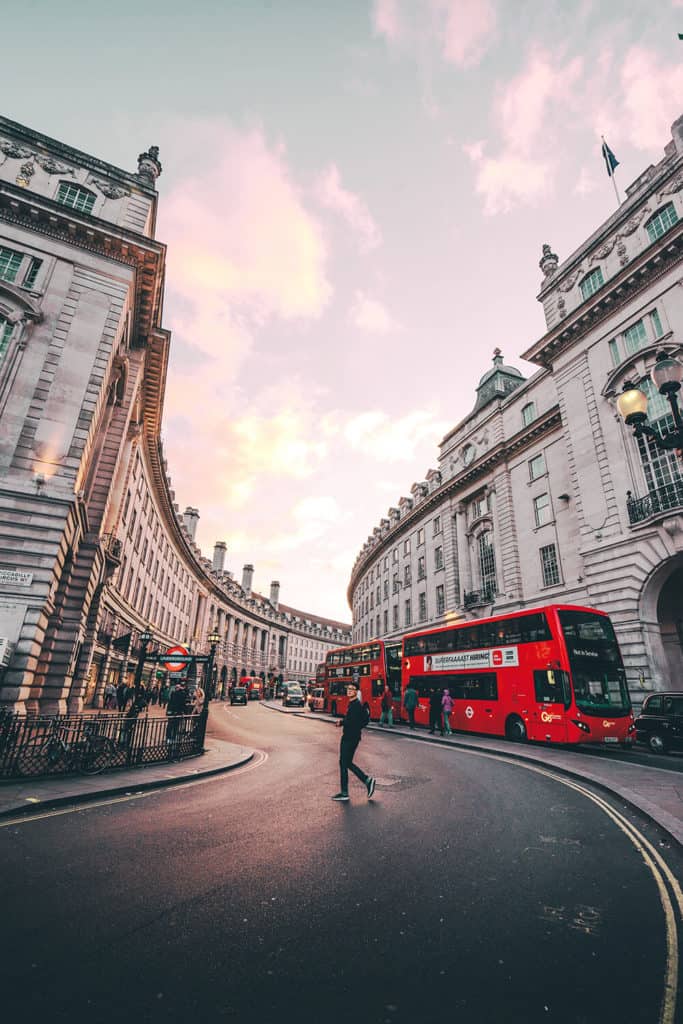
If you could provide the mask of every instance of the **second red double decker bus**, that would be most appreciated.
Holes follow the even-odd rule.
[[[347,685],[354,682],[360,689],[363,704],[369,708],[371,720],[379,720],[381,712],[381,696],[386,679],[394,697],[394,711],[396,720],[400,720],[401,689],[401,641],[386,642],[379,639],[362,644],[331,650],[326,654],[326,685],[328,710],[335,715],[345,715],[348,706]]]
[[[552,605],[541,608],[408,634],[403,638],[403,691],[411,682],[420,697],[415,719],[420,725],[429,722],[429,698],[432,692],[448,689],[453,700],[452,729],[505,736],[517,741],[532,740],[564,744],[595,743],[631,745],[635,736],[634,717],[619,648],[611,621],[605,613],[585,607]]]

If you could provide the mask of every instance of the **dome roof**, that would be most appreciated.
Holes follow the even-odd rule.
[[[477,397],[474,409],[474,413],[496,398],[502,398],[509,394],[522,384],[526,380],[518,369],[504,364],[500,349],[496,348],[494,352],[493,367],[481,377],[477,390]]]

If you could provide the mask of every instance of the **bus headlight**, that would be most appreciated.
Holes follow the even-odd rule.
[[[636,727],[635,722],[632,722],[629,726],[627,732],[627,734],[632,734],[636,732]]]
[[[582,731],[586,733],[590,733],[590,728],[585,722],[577,720],[571,720],[572,724],[573,724]]]

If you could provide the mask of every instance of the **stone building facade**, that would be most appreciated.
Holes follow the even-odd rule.
[[[195,541],[197,509],[179,514],[159,436],[171,334],[161,326],[166,247],[154,238],[157,206],[156,181],[162,170],[156,146],[139,156],[136,173],[124,171],[9,120],[0,117],[0,703],[28,712],[77,712],[90,703],[100,704],[105,683],[132,677],[140,649],[139,634],[149,628],[160,650],[181,642],[205,654],[208,633],[216,628],[222,638],[216,652],[216,688],[224,688],[241,674],[286,674],[291,637],[327,648],[350,642],[350,626],[279,606],[279,583],[273,583],[268,599],[251,591],[253,567],[246,566],[239,585],[224,568],[225,545],[217,544],[213,561],[203,557]]]
[[[546,244],[539,264],[543,275],[539,298],[545,314],[547,332],[521,355],[540,368],[527,380],[495,351],[493,368],[481,378],[474,408],[440,443],[437,469],[430,470],[374,527],[354,565],[348,590],[355,642],[375,636],[399,636],[407,630],[555,602],[569,602],[602,608],[611,615],[620,641],[632,692],[665,687],[683,688],[683,453],[661,451],[649,438],[636,439],[619,415],[615,402],[626,380],[636,384],[649,395],[649,419],[664,431],[674,426],[669,406],[648,378],[659,351],[680,358],[683,347],[683,117],[674,123],[662,161],[647,168],[629,188],[618,210],[562,263]]]

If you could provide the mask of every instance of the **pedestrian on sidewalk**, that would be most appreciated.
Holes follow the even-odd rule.
[[[348,709],[344,718],[336,724],[343,729],[340,745],[340,791],[331,798],[339,802],[348,802],[349,798],[348,787],[348,775],[349,769],[365,786],[367,791],[368,799],[372,798],[375,790],[375,779],[368,775],[353,762],[353,758],[361,738],[362,729],[368,724],[369,714],[361,702],[361,694],[355,684],[351,683],[347,685],[347,694],[349,698]]]
[[[430,693],[430,717],[429,728],[430,734],[434,734],[437,726],[442,736],[444,733],[442,719],[442,706],[441,701],[442,695],[435,686]]]
[[[139,715],[148,706],[148,698],[144,684],[140,683],[138,690],[133,691],[134,695],[130,707],[126,713],[124,721],[121,730],[119,742],[121,746],[126,746],[130,745],[131,740],[134,728]]]
[[[385,682],[381,700],[381,713],[379,721],[380,728],[385,724],[389,727],[393,727],[393,694],[387,682]]]
[[[125,681],[122,680],[119,684],[116,690],[117,711],[121,712],[125,710],[126,702],[127,685]]]
[[[449,718],[453,708],[453,701],[449,689],[444,688],[441,701],[444,731],[447,735],[451,735],[452,731]]]
[[[159,703],[160,707],[165,708],[168,703],[170,695],[170,686],[167,679],[162,684],[159,695]]]
[[[106,684],[104,691],[104,709],[114,709],[116,706],[116,688],[111,681]]]
[[[166,712],[168,719],[166,734],[166,741],[170,749],[170,757],[174,759],[181,729],[183,725],[182,717],[188,712],[186,707],[189,697],[188,691],[183,678],[174,687],[168,701]]]
[[[159,700],[160,692],[160,688],[159,683],[155,681],[151,689],[150,696],[151,705],[156,706]]]
[[[409,718],[410,729],[415,729],[415,711],[418,704],[418,694],[411,679],[404,693],[403,703]]]

